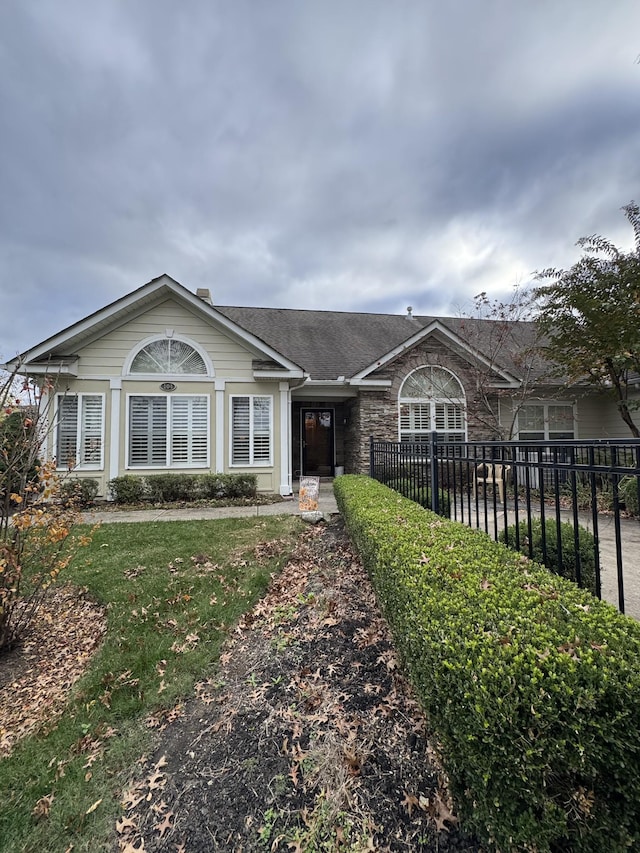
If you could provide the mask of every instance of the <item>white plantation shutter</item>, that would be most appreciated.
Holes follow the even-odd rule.
[[[208,465],[209,447],[209,418],[208,399],[205,397],[196,397],[192,399],[191,412],[191,463],[203,466]]]
[[[129,465],[165,468],[194,467],[206,467],[208,463],[209,441],[209,417],[208,398],[204,396],[167,396],[162,397],[150,396],[131,396],[129,404]]]
[[[400,418],[401,440],[412,442],[418,442],[425,439],[432,429],[431,422],[431,403],[402,403],[400,407]]]
[[[78,396],[73,396],[58,397],[57,435],[56,452],[57,468],[73,468],[77,463],[78,415]]]
[[[206,374],[206,367],[202,357],[193,347],[179,340],[169,340],[169,372],[173,374]]]
[[[251,420],[250,413],[250,397],[234,397],[232,400],[232,449],[231,460],[232,464],[250,464],[251,458],[250,424]]]
[[[131,365],[131,373],[160,374],[177,375],[175,374],[206,375],[207,369],[202,356],[190,345],[180,340],[168,339],[159,339],[144,346],[136,355]]]
[[[100,469],[103,464],[103,433],[104,399],[102,395],[82,394],[58,396],[56,451],[57,468],[62,469],[70,469],[74,467]]]
[[[167,398],[163,397],[141,396],[131,396],[130,401],[130,432],[129,436],[130,450],[129,462],[132,466],[143,465],[166,467],[167,458]]]
[[[101,466],[103,449],[103,397],[96,395],[82,395],[81,400],[81,435],[80,464],[84,466]]]
[[[231,423],[232,431],[231,454],[231,464],[237,465],[270,464],[272,453],[272,398],[267,396],[238,396],[231,399]]]
[[[449,371],[438,366],[426,366],[416,370],[406,378],[400,390],[399,399],[399,422],[400,440],[407,442],[425,442],[432,431],[438,432],[448,441],[463,441],[466,434],[464,389],[456,376]]]
[[[269,462],[271,457],[271,397],[253,397],[253,462]]]
[[[171,464],[177,467],[181,465],[199,465],[206,466],[208,457],[208,412],[207,399],[203,397],[174,397],[171,401]]]

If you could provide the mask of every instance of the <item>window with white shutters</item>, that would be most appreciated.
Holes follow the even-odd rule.
[[[58,468],[70,470],[75,468],[84,469],[103,469],[104,425],[104,396],[100,394],[90,394],[82,393],[75,395],[60,395],[57,400],[56,439],[55,455]]]
[[[187,465],[206,466],[208,461],[208,403],[206,397],[172,397],[171,402],[171,465],[176,466]]]
[[[207,375],[207,368],[203,356],[191,345],[178,339],[162,338],[146,344],[134,357],[130,369],[130,373],[177,375]]]
[[[132,395],[129,399],[129,467],[173,468],[194,467],[209,467],[209,402],[207,396],[168,395],[164,396]]]
[[[454,374],[444,368],[433,366],[426,366],[416,370],[407,377],[401,387],[399,397],[399,433],[401,441],[419,443],[428,441],[431,432],[436,432],[448,441],[464,441],[466,434],[465,397],[462,385]]]
[[[268,396],[252,396],[235,396],[231,398],[231,465],[272,465],[272,398]]]

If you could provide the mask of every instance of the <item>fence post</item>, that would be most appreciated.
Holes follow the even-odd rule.
[[[374,436],[370,435],[369,440],[369,465],[370,469],[369,474],[372,479],[375,479],[374,468],[374,458],[373,441],[373,437]]]
[[[437,432],[432,431],[430,435],[430,462],[431,508],[434,513],[438,514],[440,509],[439,502],[438,460],[437,436]]]

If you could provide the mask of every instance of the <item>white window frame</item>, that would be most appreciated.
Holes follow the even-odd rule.
[[[229,467],[234,468],[259,467],[273,467],[274,434],[274,400],[273,395],[257,394],[232,394],[229,399]],[[249,400],[249,433],[248,437],[249,447],[249,461],[234,462],[234,401],[239,399]],[[268,400],[269,406],[269,459],[255,459],[255,446],[256,434],[254,428],[254,402],[259,399]]]
[[[519,441],[548,441],[557,440],[555,436],[550,436],[549,421],[549,407],[561,406],[572,409],[572,418],[571,429],[559,430],[553,432],[573,433],[571,438],[562,435],[559,440],[564,439],[568,441],[577,439],[577,430],[576,405],[575,401],[567,400],[540,400],[536,399],[527,401],[520,406],[517,415],[517,436]],[[521,438],[520,420],[521,410],[527,406],[534,406],[543,408],[543,428],[544,436],[538,439]],[[534,430],[525,430],[528,432],[541,432]]]
[[[170,329],[166,335],[152,335],[137,343],[130,351],[123,365],[123,376],[131,377],[137,379],[158,381],[159,377],[167,379],[185,381],[201,381],[215,377],[215,371],[211,360],[207,352],[197,342],[186,336],[174,333]],[[174,374],[158,372],[144,373],[131,371],[133,363],[138,354],[146,347],[155,342],[165,340],[179,341],[188,345],[202,358],[206,369],[206,373],[190,374],[186,373]]]
[[[418,442],[427,442],[431,433],[435,432],[446,441],[467,441],[466,399],[464,395],[464,389],[460,380],[453,371],[439,365],[425,364],[415,369],[405,376],[402,382],[398,397],[398,433],[399,441]],[[458,385],[462,393],[462,397],[417,397],[403,396],[402,391],[409,379],[415,374],[426,370],[439,371],[448,374]],[[416,406],[428,407],[426,418],[428,422],[428,427],[403,429],[403,406]],[[454,406],[458,410],[462,420],[462,429],[437,429],[438,419],[444,414],[446,424],[448,406]],[[415,419],[416,410],[409,409],[409,416],[411,420]],[[439,407],[445,408],[439,412]]]
[[[210,394],[165,394],[137,392],[131,392],[126,395],[126,470],[170,470],[193,469],[209,469],[211,453],[211,417]],[[154,398],[166,400],[166,418],[165,459],[163,463],[131,463],[131,441],[132,437],[131,422],[131,402],[133,398]],[[173,421],[172,401],[178,399],[197,399],[204,400],[206,405],[206,460],[173,462],[172,439],[176,430]],[[188,447],[189,456],[193,451],[193,444],[189,440]]]
[[[72,471],[85,471],[92,470],[97,471],[104,470],[105,428],[105,404],[106,396],[104,392],[70,392],[56,395],[56,400],[53,443],[53,454],[56,460],[56,470]],[[91,438],[99,438],[99,459],[94,463],[82,462],[80,456],[83,446],[83,442],[88,438],[83,428],[83,416],[85,412],[85,401],[89,398],[100,398],[100,435],[92,434]],[[75,442],[76,446],[74,464],[70,466],[70,459],[63,461],[58,458],[59,441],[61,432],[60,427],[63,403],[64,399],[77,399]]]

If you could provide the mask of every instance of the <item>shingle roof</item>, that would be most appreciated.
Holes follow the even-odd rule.
[[[518,364],[518,354],[524,347],[533,345],[536,329],[532,323],[510,323],[497,354],[496,321],[487,320],[382,314],[293,309],[257,308],[215,305],[215,309],[259,338],[308,372],[313,379],[324,380],[351,377],[368,367],[436,320],[475,350],[493,355],[497,364],[516,377],[522,376],[522,369]]]
[[[336,379],[340,376],[352,376],[372,363],[382,355],[420,330],[423,324],[416,319],[393,315],[290,309],[223,307],[215,305],[217,310],[267,343],[307,371],[313,379]]]

